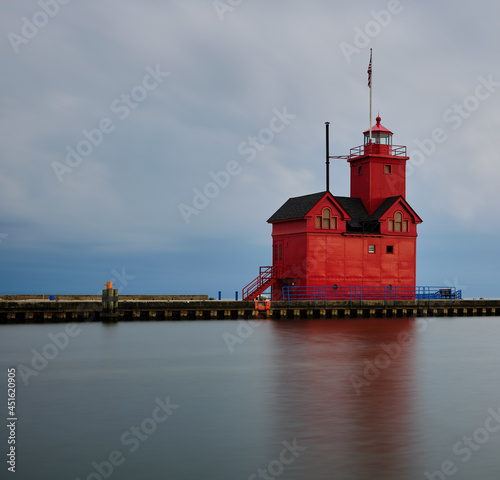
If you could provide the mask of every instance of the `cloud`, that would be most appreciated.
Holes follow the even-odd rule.
[[[408,145],[410,152],[437,127],[445,130],[449,138],[419,165],[408,180],[409,201],[416,211],[438,216],[443,228],[467,230],[470,221],[476,231],[498,236],[499,215],[497,188],[500,173],[495,153],[499,94],[495,92],[455,131],[442,119],[445,111],[474,92],[480,75],[500,77],[495,61],[497,4],[490,1],[471,11],[459,2],[451,10],[439,2],[399,2],[404,8],[347,63],[339,44],[353,41],[357,27],[362,30],[389,3],[309,1],[243,2],[221,20],[210,1],[138,1],[94,3],[69,2],[16,54],[6,37],[9,32],[21,32],[23,16],[30,19],[39,8],[38,2],[11,3],[1,6],[0,33],[5,38],[0,47],[5,73],[0,80],[2,147],[0,181],[0,231],[11,234],[9,248],[23,249],[26,258],[54,251],[54,245],[86,245],[85,256],[99,255],[106,251],[167,253],[183,250],[194,239],[228,239],[242,246],[271,244],[266,220],[289,197],[324,190],[324,121],[332,122],[332,154],[344,154],[362,142],[362,133],[368,126],[368,93],[366,73],[370,46],[374,49],[374,110],[382,114],[383,124],[395,132],[395,143]],[[200,189],[232,160],[245,167],[188,226],[179,211],[179,203],[191,203],[196,188]],[[115,127],[90,154],[59,183],[52,166],[55,161],[64,164],[68,146],[75,148],[85,137],[82,132],[97,128],[104,117],[110,119]],[[274,110],[285,108],[297,117],[250,163],[237,151],[240,144],[268,126]],[[148,66],[159,66],[171,74],[122,120],[111,105],[142,82]],[[337,160],[332,166],[332,184],[336,194],[348,195],[348,164]],[[0,252],[6,252],[8,244],[3,242]]]

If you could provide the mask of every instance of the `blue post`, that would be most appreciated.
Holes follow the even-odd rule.
[[[219,291],[218,294],[218,300],[221,300],[221,291]]]
[[[235,299],[237,302],[238,298],[238,291],[235,291]]]

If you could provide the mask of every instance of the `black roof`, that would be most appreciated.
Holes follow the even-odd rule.
[[[382,203],[369,218],[369,221],[378,221],[383,214],[401,197],[399,196],[392,196],[394,197],[389,197],[385,200]]]
[[[369,215],[361,199],[348,197],[332,196],[348,214],[352,218],[347,223],[347,231],[356,232],[377,233],[380,227],[378,219],[401,197],[397,196],[386,198],[372,215]],[[327,192],[320,192],[303,196],[290,198],[267,221],[272,222],[304,218],[307,213],[322,199]]]
[[[320,193],[311,194],[303,196],[291,198],[276,211],[268,220],[268,222],[273,222],[282,220],[297,219],[303,218],[319,201],[324,196],[326,192],[318,192]]]
[[[284,204],[269,218],[268,222],[274,222],[278,221],[304,218],[307,213],[322,199],[327,192],[319,192],[312,194],[291,198]],[[370,221],[370,217],[367,212],[360,198],[333,196],[333,197],[349,215],[353,221],[360,222]]]
[[[351,217],[352,221],[360,223],[363,222],[368,221],[369,216],[361,199],[357,198],[346,197],[334,196],[335,199],[349,215]]]

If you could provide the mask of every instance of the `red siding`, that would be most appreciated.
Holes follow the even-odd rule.
[[[405,187],[406,181],[406,163],[407,157],[382,157],[364,156],[350,161],[351,171],[351,197],[357,198],[361,198],[369,214],[372,214],[386,198],[394,196],[401,196],[405,199],[406,191]],[[385,173],[385,165],[391,165],[391,174]],[[362,174],[358,175],[358,166],[362,166]]]
[[[329,232],[325,233],[305,233],[283,237],[284,242],[282,279],[276,284],[273,293],[273,300],[281,299],[281,287],[285,285],[306,286],[338,285],[359,286],[376,286],[380,285],[407,286],[415,285],[416,277],[416,236],[407,235],[393,235],[381,236],[353,235]],[[375,245],[375,253],[369,253],[369,245]],[[393,246],[393,253],[387,253],[387,246]],[[276,242],[282,236],[274,236]]]

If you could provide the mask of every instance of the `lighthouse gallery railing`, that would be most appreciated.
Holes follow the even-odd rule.
[[[373,144],[362,145],[355,147],[351,148],[349,156],[347,158],[349,159],[366,155],[388,155],[398,157],[407,157],[407,150],[406,146],[396,145],[391,145],[377,144],[371,143]]]

